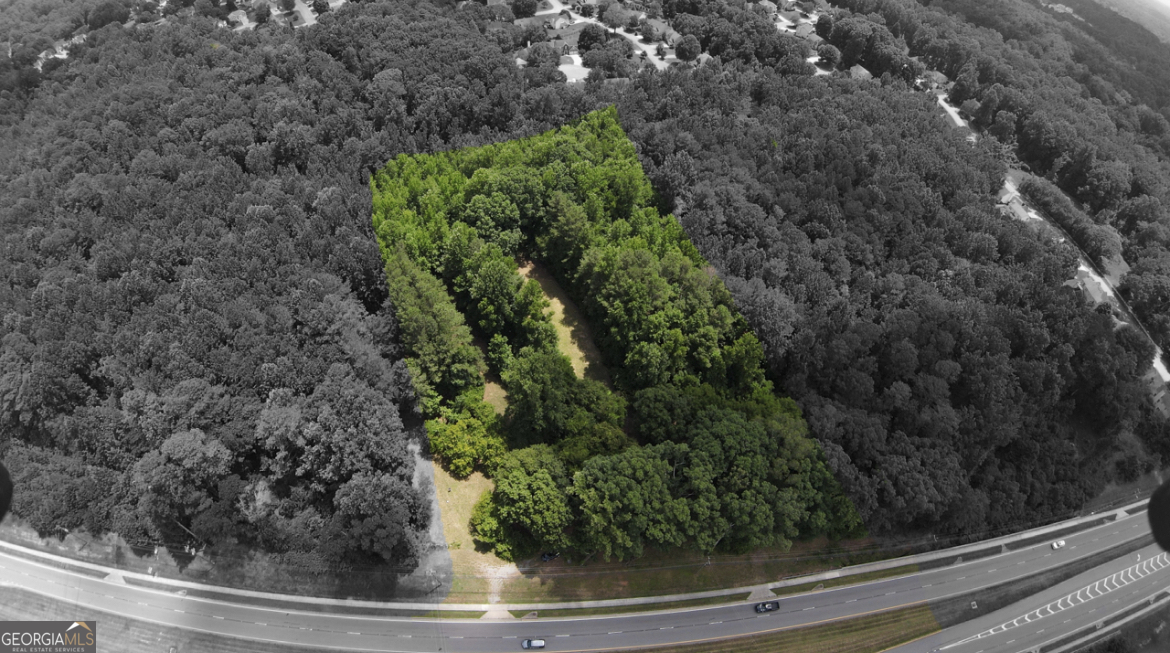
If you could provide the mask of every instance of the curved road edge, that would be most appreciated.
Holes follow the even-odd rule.
[[[140,587],[178,591],[193,591],[239,602],[273,602],[325,606],[344,609],[414,611],[490,611],[496,613],[508,610],[528,611],[605,608],[649,605],[739,595],[750,593],[749,599],[773,598],[771,590],[893,569],[909,565],[920,565],[951,558],[982,557],[1005,550],[1006,546],[1056,533],[1066,533],[1103,520],[1114,520],[1145,507],[1149,499],[1143,499],[1121,507],[992,539],[940,550],[858,565],[756,585],[690,593],[587,601],[509,604],[414,603],[327,598],[253,591],[150,576],[145,574],[120,570],[36,550],[0,540],[0,552],[26,559],[37,560],[90,575],[131,581]]]

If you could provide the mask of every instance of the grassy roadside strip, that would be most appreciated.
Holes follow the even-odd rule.
[[[850,619],[842,619],[807,627],[794,627],[767,634],[712,641],[697,641],[692,643],[636,650],[660,653],[774,653],[779,650],[788,653],[876,653],[933,634],[941,629],[927,606],[914,606]]]
[[[861,547],[854,549],[837,548],[825,541],[799,543],[786,555],[765,558],[758,555],[705,557],[685,552],[659,553],[650,551],[645,558],[619,565],[594,564],[584,567],[563,563],[548,566],[520,567],[521,575],[505,580],[499,596],[503,602],[515,604],[546,603],[614,599],[719,590],[731,590],[782,580],[801,581],[801,577],[828,571],[842,572],[840,579],[800,582],[795,590],[780,588],[772,591],[781,596],[814,589],[819,583],[827,588],[879,579],[899,574],[947,567],[961,560],[967,562],[1043,543],[1115,521],[1114,513],[1104,511],[1091,521],[1007,544],[987,544],[981,548],[918,563],[915,569],[907,564],[904,571],[848,573],[848,567],[930,551],[909,546],[901,550]],[[458,578],[447,599],[448,603],[485,602],[486,584]]]
[[[824,589],[861,584],[872,581],[918,573],[919,565],[906,565],[894,568],[859,574],[844,576],[837,578],[772,589],[773,594],[780,596],[785,596],[807,592],[816,591],[818,586]]]
[[[762,653],[782,650],[786,653],[875,653],[917,639],[1002,608],[1078,575],[1118,557],[1143,548],[1152,541],[1152,537],[1144,537],[1098,553],[1060,568],[940,601],[927,606],[918,606],[806,627],[799,627],[774,633],[724,640],[701,642],[643,650],[662,651],[668,653]],[[976,602],[978,609],[969,608],[972,601]]]
[[[936,619],[943,628],[950,627],[995,611],[1056,585],[1116,558],[1141,549],[1154,541],[1150,534],[1097,553],[1058,568],[1026,576],[1016,580],[932,603],[931,608]],[[976,602],[977,608],[972,610],[970,606],[972,601]]]
[[[698,599],[660,603],[593,608],[541,610],[537,611],[537,618],[559,618],[592,616],[668,610],[734,603],[745,601],[750,595],[750,591],[739,594]],[[511,610],[512,614],[517,617],[523,617],[535,611],[521,610]]]

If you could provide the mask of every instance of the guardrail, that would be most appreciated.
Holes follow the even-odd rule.
[[[1026,653],[1071,653],[1088,646],[1114,633],[1124,626],[1162,608],[1170,607],[1170,592],[1159,590],[1137,604],[1140,608],[1098,621],[1072,634],[1053,639]]]

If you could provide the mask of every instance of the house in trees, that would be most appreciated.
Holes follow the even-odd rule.
[[[922,77],[922,85],[926,90],[947,89],[949,84],[949,80],[946,75],[938,71],[932,70],[927,70]]]
[[[805,22],[798,25],[794,31],[794,35],[798,38],[802,39],[814,47],[822,43],[823,39],[815,32],[815,24]]]
[[[874,78],[870,71],[859,64],[856,64],[849,69],[849,76],[854,79],[867,80]]]
[[[659,19],[648,19],[646,22],[652,30],[652,34],[642,34],[650,41],[660,41],[669,47],[673,47],[682,36],[669,25],[665,20]]]
[[[227,19],[228,24],[233,28],[240,29],[246,26],[249,23],[246,11],[238,9],[228,14]]]
[[[1155,408],[1166,418],[1170,418],[1170,388],[1167,384],[1167,379],[1163,378],[1156,366],[1152,366],[1143,376],[1143,380],[1147,385],[1152,397]]]
[[[778,8],[776,4],[770,0],[761,0],[758,2],[758,6],[762,7],[770,16],[774,15],[778,12]]]
[[[523,28],[531,26],[542,27],[549,30],[557,30],[569,27],[573,22],[571,18],[564,11],[562,14],[554,15],[540,15],[518,19],[514,20],[514,24]]]
[[[549,41],[550,45],[557,54],[563,57],[572,54],[575,47],[569,44],[569,42],[564,39],[557,38]]]

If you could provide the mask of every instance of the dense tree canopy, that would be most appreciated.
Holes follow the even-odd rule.
[[[597,340],[620,392],[641,397],[635,419],[647,429],[663,411],[656,401],[664,393],[696,410],[672,414],[673,428],[684,433],[693,425],[695,442],[684,444],[680,437],[644,439],[639,447],[623,431],[628,401],[596,381],[577,378],[568,359],[555,350],[555,337],[530,343],[514,337],[508,310],[486,312],[473,299],[465,303],[477,327],[508,393],[508,408],[500,424],[448,409],[443,420],[429,423],[432,446],[455,474],[466,474],[477,464],[497,476],[497,491],[478,508],[473,523],[477,536],[505,556],[520,556],[537,546],[623,557],[641,555],[645,545],[746,550],[763,545],[786,546],[798,535],[845,535],[859,530],[856,513],[837,488],[793,403],[776,400],[765,376],[764,348],[736,311],[731,296],[671,216],[662,216],[649,204],[654,194],[611,108],[536,138],[430,156],[400,156],[374,177],[374,222],[386,259],[392,299],[405,280],[391,269],[427,264],[448,279],[455,297],[491,278],[502,294],[497,306],[517,305],[522,292],[514,262],[501,258],[501,242],[546,261],[594,324]],[[500,427],[525,465],[499,467],[483,452],[483,428]],[[494,228],[500,221],[528,227],[519,233]],[[538,305],[526,320],[548,324]],[[477,263],[484,251],[498,266]],[[741,440],[747,447],[742,458],[733,453]],[[448,296],[435,287],[435,306]],[[416,252],[414,260],[402,261],[405,251]]]
[[[990,194],[1002,185],[1001,140],[1068,194],[1093,223],[1117,228],[1131,271],[1122,290],[1162,348],[1170,347],[1170,133],[1152,82],[1090,49],[1094,36],[1023,1],[847,0],[824,28],[840,53],[874,65],[876,82],[812,76],[804,45],[781,35],[755,12],[701,0],[665,1],[662,14],[715,58],[699,69],[621,70],[631,81],[612,85],[561,85],[550,65],[518,70],[511,54],[544,30],[498,29],[509,8],[389,2],[349,3],[297,32],[272,24],[237,34],[178,5],[162,25],[106,25],[37,70],[36,54],[87,25],[99,1],[15,3],[0,16],[14,48],[0,69],[0,451],[19,488],[12,510],[46,534],[58,527],[116,531],[136,542],[256,547],[301,561],[411,564],[429,513],[414,487],[407,429],[422,416],[460,431],[444,440],[463,469],[491,469],[507,433],[478,407],[481,370],[540,363],[549,343],[544,307],[514,273],[512,251],[542,251],[567,288],[597,289],[597,302],[582,302],[600,329],[633,432],[613,432],[615,403],[582,386],[563,389],[588,427],[539,438],[549,450],[511,468],[548,472],[514,484],[496,472],[502,492],[479,508],[478,537],[556,545],[569,505],[583,547],[620,556],[681,541],[705,549],[781,542],[797,533],[831,532],[847,498],[824,492],[831,469],[873,532],[918,529],[971,535],[1062,515],[1108,481],[1119,430],[1130,429],[1170,456],[1170,433],[1149,415],[1138,380],[1149,348],[1065,287],[1076,259],[994,212]],[[387,269],[370,227],[369,175],[395,156],[481,145],[540,134],[612,103],[630,140],[620,161],[651,180],[589,195],[507,165],[501,176],[461,168],[459,188],[436,186],[403,233],[384,233],[413,265]],[[918,61],[953,78],[952,101],[972,101],[974,124],[992,136],[971,147],[938,118],[934,99],[907,86],[901,42]],[[624,311],[620,292],[631,287],[661,318]],[[801,408],[741,390],[763,379]],[[680,410],[693,426],[664,434],[654,424]],[[806,451],[800,413],[824,452],[825,463]],[[410,280],[399,298],[387,295],[387,271]],[[467,219],[438,209],[481,197]],[[503,339],[485,338],[487,361],[468,335],[491,328]],[[619,491],[645,498],[639,508],[612,503]],[[710,445],[732,431],[740,435],[725,452]],[[663,462],[694,473],[662,479]],[[757,464],[770,456],[790,462],[784,470]],[[727,529],[738,514],[760,528]],[[623,341],[627,328],[652,341]],[[640,253],[611,247],[641,241]]]

